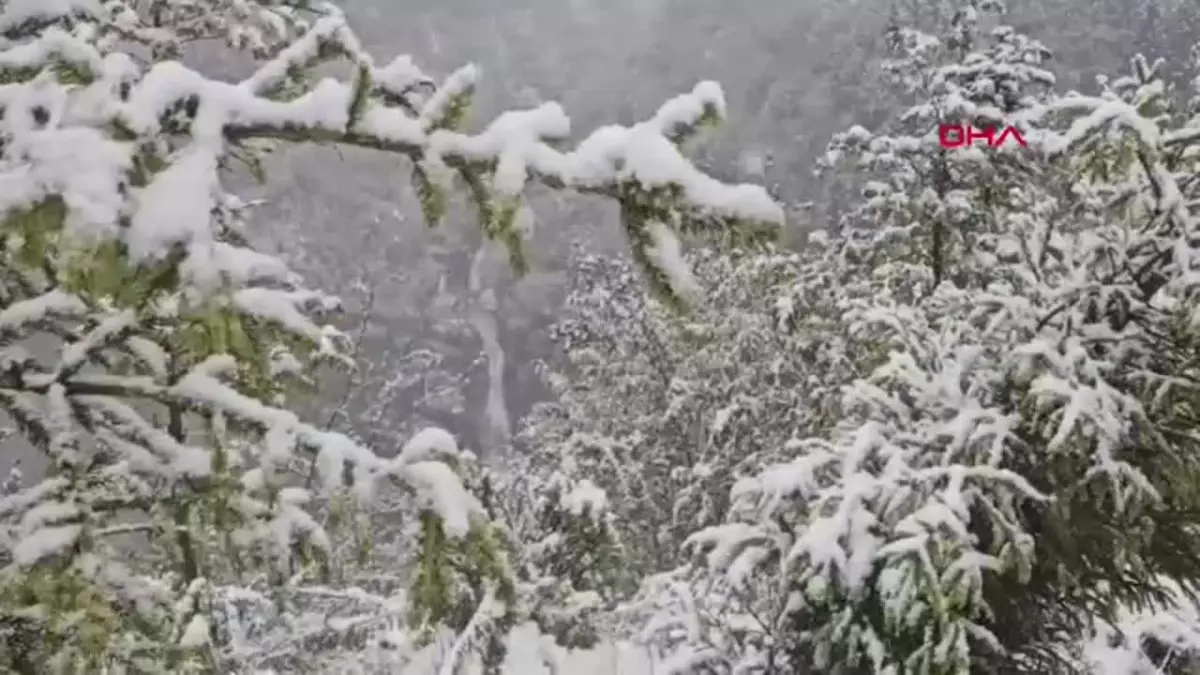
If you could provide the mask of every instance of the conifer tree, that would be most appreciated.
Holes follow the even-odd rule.
[[[662,595],[663,610],[653,626],[660,645],[692,671],[960,674],[970,672],[1106,672],[1080,645],[1098,625],[1131,627],[1137,660],[1156,669],[1195,646],[1172,620],[1160,635],[1130,617],[1144,610],[1189,617],[1196,584],[1194,544],[1196,453],[1184,398],[1194,296],[1193,254],[1194,120],[1167,105],[1170,98],[1156,69],[1137,59],[1134,76],[1116,81],[1101,95],[1025,96],[1025,85],[1050,83],[1037,65],[1040,46],[1000,26],[986,42],[973,29],[980,4],[964,3],[953,33],[940,39],[900,30],[919,83],[937,85],[900,120],[916,129],[897,137],[857,129],[835,141],[834,151],[861,150],[859,168],[884,174],[864,192],[863,204],[829,241],[829,255],[800,276],[794,296],[826,298],[851,340],[849,359],[859,375],[840,393],[836,426],[792,445],[791,457],[734,486],[731,522],[695,534],[699,565],[682,570]],[[969,119],[1015,124],[1027,131],[1031,152],[1013,157],[1002,148],[941,152],[935,134],[946,110]],[[935,56],[963,44],[973,46],[940,66]]]

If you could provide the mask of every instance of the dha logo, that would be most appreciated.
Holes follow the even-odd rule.
[[[1027,143],[1017,128],[1010,126],[1006,126],[997,134],[997,128],[982,129],[967,125],[942,124],[938,128],[939,142],[942,148],[951,149],[974,146],[977,141],[984,140],[990,148],[1000,147],[1007,142],[1014,141],[1023,147],[1027,147]]]

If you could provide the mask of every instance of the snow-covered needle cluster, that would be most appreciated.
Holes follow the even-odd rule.
[[[371,147],[405,156],[429,219],[443,214],[452,179],[464,183],[489,237],[504,242],[519,269],[525,263],[515,221],[527,182],[610,196],[621,204],[635,252],[664,298],[682,298],[676,232],[749,243],[768,240],[782,213],[760,187],[723,184],[694,168],[678,147],[696,128],[723,115],[722,91],[710,82],[668,102],[651,119],[631,127],[605,127],[568,152],[551,145],[570,134],[569,121],[557,104],[504,113],[476,135],[462,130],[477,71],[465,67],[439,83],[422,73],[407,56],[379,66],[362,48],[335,6],[271,0],[7,0],[0,10],[0,407],[42,461],[13,474],[0,497],[0,671],[35,673],[253,672],[263,668],[363,671],[368,647],[403,657],[408,642],[421,642],[443,628],[458,636],[447,656],[449,670],[484,642],[499,618],[516,616],[513,570],[500,532],[463,482],[473,463],[446,432],[430,429],[392,447],[374,448],[302,420],[289,409],[290,396],[315,363],[346,361],[346,338],[326,323],[339,302],[304,285],[280,260],[252,249],[246,229],[251,209],[223,188],[224,171],[244,164],[257,169],[262,150],[281,143],[328,142]],[[190,44],[217,38],[257,59],[258,68],[242,81],[223,81],[181,63]],[[384,564],[370,562],[368,524],[384,509],[393,532]],[[350,65],[349,80],[314,75],[317,65],[336,60]],[[322,654],[353,653],[336,669]]]

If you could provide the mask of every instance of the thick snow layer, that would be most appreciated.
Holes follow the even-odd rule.
[[[99,16],[102,11],[99,0],[10,0],[0,15],[0,32],[8,31],[30,21],[46,20],[61,16],[81,14],[91,16]]]
[[[569,492],[562,497],[562,506],[574,515],[581,515],[588,513],[594,516],[604,512],[607,507],[607,497],[603,490],[587,479],[581,481]]]
[[[38,529],[23,537],[13,551],[14,560],[17,564],[26,565],[34,565],[46,558],[56,556],[67,552],[76,542],[82,529],[76,525],[65,525]]]
[[[216,155],[194,147],[186,150],[148,186],[139,195],[139,208],[133,217],[128,237],[130,255],[136,260],[158,257],[175,244],[204,246],[212,244],[211,212],[214,204],[214,194],[218,188]]]
[[[433,427],[423,429],[415,434],[404,446],[396,459],[397,463],[404,464],[434,458],[438,455],[443,455],[452,457],[457,455],[459,451],[457,443],[452,434],[442,429]]]
[[[690,298],[700,295],[702,291],[683,255],[681,242],[670,229],[660,223],[651,223],[647,230],[654,244],[647,251],[648,255],[655,261],[656,267],[664,272],[670,280],[671,287],[684,297]]]

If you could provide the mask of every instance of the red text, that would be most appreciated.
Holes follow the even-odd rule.
[[[996,128],[983,129],[967,125],[944,124],[939,126],[938,134],[941,147],[951,149],[972,146],[978,141],[986,141],[988,146],[993,148],[1001,146],[1007,142],[1014,141],[1023,147],[1027,147],[1027,143],[1017,128],[1008,125],[998,132]]]

